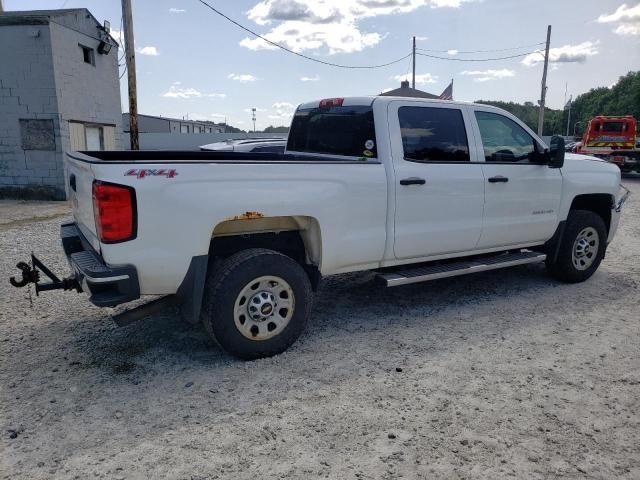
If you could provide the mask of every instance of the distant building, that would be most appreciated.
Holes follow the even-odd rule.
[[[213,122],[178,119],[168,117],[145,115],[138,114],[138,127],[139,133],[164,133],[187,134],[210,133],[225,133],[226,128],[226,124],[217,124]],[[129,133],[129,129],[130,122],[129,113],[122,113],[122,124],[125,133]]]
[[[392,96],[405,97],[422,98],[437,99],[441,97],[416,89],[410,87],[409,81],[403,80],[401,84],[400,88],[395,89],[385,92],[381,93],[380,96]]]
[[[121,148],[121,106],[118,67],[118,44],[86,8],[76,9],[0,12],[0,194],[28,188],[58,199],[66,198],[63,166],[64,151],[115,149]]]

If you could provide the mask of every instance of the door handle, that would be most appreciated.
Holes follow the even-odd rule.
[[[416,177],[411,177],[404,179],[400,180],[400,184],[404,186],[413,185],[422,185],[426,184],[426,180],[422,178]]]
[[[493,183],[505,183],[509,181],[510,180],[506,177],[499,175],[498,176],[490,177],[488,180],[488,182]]]

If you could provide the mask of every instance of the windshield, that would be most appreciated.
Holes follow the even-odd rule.
[[[336,107],[299,109],[293,118],[287,146],[288,151],[356,157],[372,158],[377,157],[377,149],[372,108],[368,106],[334,106]]]
[[[617,133],[622,132],[625,130],[624,125],[626,125],[622,122],[605,122],[603,125],[603,129],[601,129],[605,132]]]

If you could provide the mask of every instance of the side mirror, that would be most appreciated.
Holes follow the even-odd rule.
[[[559,136],[552,136],[550,143],[550,147],[549,154],[550,158],[548,164],[552,168],[560,168],[564,165],[565,149],[565,142],[563,138]]]

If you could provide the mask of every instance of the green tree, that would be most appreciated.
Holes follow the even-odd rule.
[[[276,126],[271,126],[266,127],[263,132],[266,133],[288,133],[289,131],[289,127],[285,126],[279,126],[275,127]]]
[[[589,120],[595,116],[600,115],[612,116],[619,115],[631,115],[640,120],[640,72],[630,72],[619,78],[617,83],[610,88],[604,87],[595,88],[584,94],[578,96],[574,101],[572,107],[572,128],[578,121],[576,132],[582,134]]]
[[[581,135],[590,119],[598,115],[632,115],[640,121],[640,73],[632,71],[619,78],[618,82],[610,88],[604,87],[595,88],[575,98],[572,105],[569,129],[571,135],[576,127],[576,134]],[[537,105],[529,101],[522,104],[510,102],[479,100],[475,103],[486,104],[496,106],[510,112],[519,118],[533,130],[537,132],[538,113],[539,109]],[[568,110],[556,110],[545,108],[543,135],[566,134],[568,115]]]

